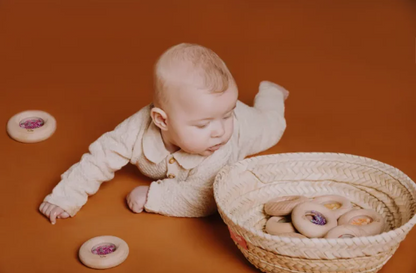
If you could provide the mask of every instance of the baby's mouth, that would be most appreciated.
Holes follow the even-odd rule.
[[[219,149],[222,145],[222,143],[215,145],[208,148],[207,150],[210,151],[215,151]]]

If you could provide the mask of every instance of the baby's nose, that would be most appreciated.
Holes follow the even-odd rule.
[[[215,126],[214,130],[212,132],[211,136],[216,138],[221,137],[224,135],[225,131],[224,124],[223,122],[219,122],[218,124],[217,122],[217,126]]]

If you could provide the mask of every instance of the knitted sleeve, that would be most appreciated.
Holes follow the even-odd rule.
[[[286,128],[286,121],[284,115],[284,101],[288,94],[288,91],[276,84],[266,81],[260,83],[259,91],[255,98],[254,107],[251,107],[241,102],[238,103],[235,112],[239,128],[239,139],[238,143],[239,149],[239,154],[238,158],[242,159],[247,156],[261,152],[268,149],[278,143],[282,136]]]
[[[156,181],[151,183],[145,207],[145,211],[175,217],[204,217],[212,214],[216,212],[216,204],[213,195],[213,183],[216,175],[224,164],[221,159],[216,162],[202,164],[190,171],[188,178],[182,182],[175,179],[165,179]]]
[[[98,190],[102,182],[110,180],[114,177],[114,172],[120,169],[128,163],[131,159],[134,145],[137,139],[140,128],[145,118],[147,108],[143,108],[138,112],[121,123],[112,131],[105,133],[89,146],[89,152],[84,154],[79,162],[70,167],[61,177],[61,181],[56,185],[51,194],[45,197],[44,201],[57,205],[73,216],[77,213],[82,206],[87,202],[88,196],[95,194]]]

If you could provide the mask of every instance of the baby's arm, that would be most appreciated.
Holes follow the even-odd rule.
[[[164,179],[151,183],[144,208],[147,212],[151,212],[169,216],[182,217],[203,217],[213,214],[216,210],[216,206],[213,194],[213,183],[216,175],[220,168],[221,167],[205,166],[206,167],[200,166],[190,171],[190,176],[184,181],[179,181],[175,179]]]
[[[70,216],[74,216],[78,211],[87,201],[89,195],[95,194],[98,190],[102,182],[110,180],[114,177],[114,172],[120,169],[128,163],[132,156],[134,144],[136,142],[140,128],[145,118],[145,111],[149,111],[146,107],[127,119],[120,124],[112,131],[106,133],[89,146],[89,153],[84,154],[79,162],[75,164],[61,176],[61,182],[53,189],[52,193],[45,197],[40,209],[45,216],[50,217],[51,223],[55,216],[51,215],[51,211],[57,206],[66,212]],[[47,206],[52,209],[45,209],[48,203],[56,206]]]
[[[247,105],[239,101],[235,113],[238,121],[239,131],[239,159],[242,159],[247,156],[261,152],[275,145],[281,138],[286,128],[286,122],[284,116],[284,102],[289,93],[286,89],[276,84],[264,80],[260,85],[258,93],[255,98],[254,107],[247,106]]]

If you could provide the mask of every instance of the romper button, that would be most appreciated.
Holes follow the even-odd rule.
[[[176,160],[172,157],[169,161],[169,164],[173,164],[175,161]]]
[[[175,176],[174,174],[170,174],[169,173],[168,178],[172,179],[176,177]]]

